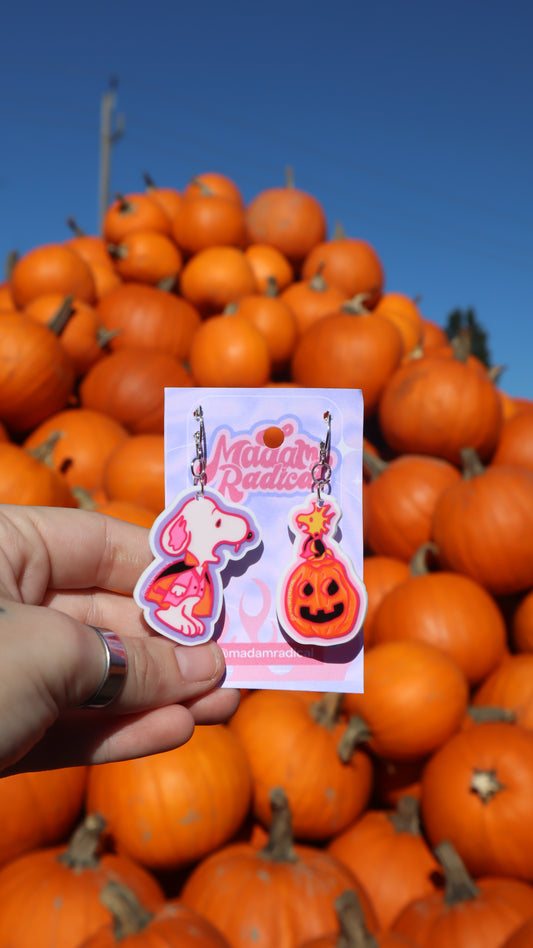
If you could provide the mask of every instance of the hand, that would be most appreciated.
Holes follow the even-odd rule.
[[[146,529],[98,513],[74,509],[0,504],[0,774],[140,757],[174,748],[188,741],[196,725],[226,721],[238,707],[239,691],[216,687],[225,670],[224,655],[216,642],[193,646],[178,646],[149,629],[131,595],[138,578],[152,558]],[[120,636],[127,653],[128,669],[123,689],[114,702],[104,710],[79,709],[95,693],[104,673],[104,647],[92,626],[110,629]]]

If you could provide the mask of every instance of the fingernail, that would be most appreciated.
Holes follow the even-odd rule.
[[[219,664],[219,647],[210,642],[202,645],[188,646],[179,647],[175,650],[176,656],[183,678],[189,682],[196,682],[209,680],[215,677]]]

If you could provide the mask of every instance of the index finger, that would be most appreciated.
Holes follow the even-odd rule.
[[[78,509],[8,505],[0,505],[0,549],[9,554],[11,565],[19,579],[19,586],[24,602],[39,601],[46,589],[87,589],[95,586],[131,594],[141,573],[151,560],[148,529],[97,512]]]

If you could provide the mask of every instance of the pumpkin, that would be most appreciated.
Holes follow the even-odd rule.
[[[119,243],[108,245],[109,251],[113,260],[116,271],[124,281],[133,281],[157,286],[162,281],[175,281],[183,266],[183,256],[173,239],[167,235],[154,230],[136,230],[123,236]]]
[[[323,208],[319,201],[311,194],[294,186],[291,175],[285,187],[268,188],[258,193],[249,203],[246,210],[247,243],[267,243],[281,251],[295,268],[299,267],[312,248],[326,239],[327,223]]]
[[[109,500],[132,503],[148,508],[157,516],[165,507],[164,444],[164,434],[136,434],[118,443],[108,456],[103,470],[102,485]]]
[[[533,587],[533,471],[508,465],[483,466],[474,450],[463,450],[463,479],[446,489],[436,504],[433,522],[433,539],[438,548],[441,568],[469,575],[496,596],[523,592]]]
[[[460,480],[460,474],[456,467],[442,459],[421,455],[402,455],[388,462],[363,451],[364,468],[372,474],[364,495],[363,519],[365,523],[365,541],[369,549],[378,554],[409,561],[420,547],[431,539],[433,514],[437,500],[448,486]]]
[[[341,289],[345,300],[360,295],[368,309],[374,309],[383,291],[385,275],[382,262],[376,250],[368,241],[358,238],[348,237],[342,233],[336,233],[333,238],[315,245],[307,255],[301,266],[301,276],[303,280],[309,280],[319,272],[327,283],[333,284]]]
[[[507,653],[506,625],[503,616],[492,596],[477,582],[469,577],[454,572],[442,571],[430,572],[427,563],[427,553],[437,549],[431,544],[424,544],[412,560],[409,578],[395,587],[384,597],[375,614],[373,626],[373,644],[401,640],[414,640],[426,642],[440,649],[452,658],[462,670],[471,686],[478,684],[497,668]]]
[[[91,510],[95,510],[106,515],[145,527],[151,528],[155,518],[154,511],[142,505],[126,501],[103,499],[96,500],[81,488],[75,488],[73,492],[78,502],[78,506],[82,509]]]
[[[183,196],[186,198],[202,196],[217,196],[232,200],[239,205],[243,206],[244,202],[240,188],[235,181],[226,175],[219,172],[204,172],[193,176],[183,190]]]
[[[0,865],[4,865],[25,852],[59,843],[73,830],[82,810],[87,780],[87,767],[73,767],[47,771],[22,773],[3,777],[0,781],[0,811],[2,819],[2,832],[0,836]]]
[[[243,823],[251,802],[251,775],[246,753],[235,733],[222,724],[197,726],[189,742],[177,749],[148,757],[91,767],[89,771],[87,801],[89,812],[102,812],[114,844],[118,850],[151,869],[166,870],[192,864],[229,840]]]
[[[48,449],[46,456],[47,463],[60,473],[70,488],[82,487],[87,491],[92,492],[102,487],[104,465],[109,455],[118,444],[127,440],[129,434],[124,427],[108,415],[101,412],[79,407],[74,407],[53,414],[36,426],[24,441],[24,447],[28,450],[40,450],[42,454]]]
[[[181,295],[199,310],[203,317],[221,313],[228,304],[236,301],[246,295],[256,292],[257,288],[253,271],[248,260],[240,248],[229,246],[217,246],[206,248],[193,255],[185,264],[179,278],[179,286]]]
[[[183,195],[174,187],[166,187],[157,185],[149,173],[143,172],[143,178],[147,194],[161,206],[172,222],[183,201]]]
[[[500,948],[507,937],[533,915],[533,886],[515,879],[499,878],[479,878],[473,881],[453,846],[446,842],[437,846],[435,852],[445,874],[445,886],[438,891],[415,900],[402,911],[392,925],[391,931],[412,938],[420,948],[448,948],[452,944],[457,948]]]
[[[330,933],[336,929],[335,899],[348,889],[354,889],[361,902],[367,927],[373,933],[377,928],[377,921],[368,896],[346,867],[323,849],[313,846],[293,843],[290,812],[284,792],[278,787],[271,792],[272,816],[267,844],[261,849],[248,842],[233,842],[211,854],[193,868],[180,893],[181,901],[198,912],[214,924],[235,948],[296,948],[304,941]]]
[[[75,374],[71,359],[58,338],[49,328],[20,312],[0,312],[0,419],[11,433],[24,436],[51,414],[65,408],[74,390]]]
[[[148,911],[132,890],[118,882],[110,881],[102,890],[100,897],[103,905],[109,910],[112,920],[87,939],[80,948],[112,948],[118,944],[126,948],[173,948],[178,945],[182,948],[230,948],[229,944],[214,926],[196,912],[182,904],[178,899],[168,900],[155,911]]]
[[[513,932],[502,944],[501,948],[528,948],[533,942],[533,919],[530,919]]]
[[[380,425],[386,441],[396,453],[423,454],[443,458],[459,466],[461,459],[461,450],[466,447],[474,447],[482,460],[488,460],[496,448],[502,420],[500,400],[495,386],[487,375],[470,362],[454,358],[444,358],[435,353],[430,353],[419,358],[407,360],[388,378],[380,399],[378,414]]]
[[[409,577],[409,567],[407,563],[396,558],[378,555],[368,555],[364,557],[363,573],[368,600],[364,623],[364,638],[366,648],[373,643],[373,627],[375,615],[380,604],[385,595],[398,584]]]
[[[232,246],[243,248],[246,242],[245,216],[244,207],[234,199],[213,193],[184,194],[184,198],[173,222],[173,239],[187,257],[212,246]]]
[[[189,358],[190,370],[196,386],[240,387],[253,387],[266,385],[271,373],[271,362],[269,349],[265,336],[250,320],[236,312],[217,315],[203,322],[196,332],[192,341]]]
[[[63,296],[70,295],[85,302],[92,303],[95,299],[95,287],[91,269],[83,258],[65,243],[50,243],[35,247],[17,259],[12,270],[9,283],[13,299],[17,307],[23,307],[36,297],[51,293],[57,293]]]
[[[527,410],[513,414],[503,422],[497,447],[491,459],[492,465],[518,466],[533,471],[533,411]]]
[[[374,313],[384,316],[392,321],[398,328],[402,337],[404,353],[409,353],[421,344],[423,333],[422,315],[415,300],[401,292],[387,292],[382,295],[373,309]]]
[[[281,292],[280,297],[293,312],[296,322],[297,330],[300,335],[310,326],[318,320],[338,310],[346,300],[344,293],[338,286],[326,282],[321,273],[318,273],[308,280],[299,280],[291,283]]]
[[[193,385],[193,381],[189,372],[171,353],[133,347],[112,352],[92,366],[80,383],[79,394],[81,407],[108,414],[132,434],[148,433],[163,434],[164,426],[164,387],[180,387]]]
[[[157,201],[148,194],[133,192],[126,195],[118,195],[105,211],[102,221],[102,234],[107,244],[116,245],[120,243],[126,235],[135,231],[156,231],[171,237],[172,225],[171,220],[167,213]]]
[[[253,813],[263,826],[268,826],[271,815],[270,794],[275,786],[283,786],[291,811],[292,825],[295,838],[303,840],[325,840],[347,826],[362,813],[369,800],[372,784],[372,767],[368,755],[362,750],[345,744],[341,750],[339,745],[348,725],[339,708],[341,697],[330,693],[306,702],[299,693],[259,690],[247,696],[229,722],[229,726],[238,736],[246,751],[251,766],[253,785]]]
[[[99,315],[95,307],[80,300],[75,300],[70,296],[63,297],[58,294],[49,294],[35,298],[25,308],[25,313],[48,326],[59,338],[62,345],[71,359],[77,378],[83,376],[94,363],[103,357],[110,335],[101,327]]]
[[[292,282],[294,278],[293,268],[285,256],[277,249],[267,244],[249,244],[245,249],[244,253],[251,266],[255,279],[258,293],[265,293],[273,282],[280,292]]]
[[[354,715],[353,726],[359,727],[360,739],[366,741],[369,748],[378,755],[398,760],[416,760],[434,752],[459,729],[465,713],[468,699],[468,685],[464,674],[455,661],[434,646],[423,642],[405,640],[374,645],[365,655],[365,694],[345,694],[344,706],[347,713]]]
[[[338,918],[338,924],[339,932],[306,941],[299,948],[418,948],[413,941],[395,933],[389,932],[381,932],[375,936],[370,934],[364,920],[364,916],[359,898],[353,890],[348,890],[335,900],[335,907]]]
[[[0,871],[0,943],[16,948],[25,948],[29,945],[39,948],[53,944],[55,948],[79,948],[80,943],[110,921],[112,915],[99,899],[103,888],[111,880],[119,880],[131,888],[150,910],[156,910],[164,900],[162,888],[149,872],[130,859],[112,852],[101,852],[101,839],[105,821],[97,814],[90,814],[71,837],[69,843],[38,849],[25,853],[4,866]]]
[[[105,240],[100,236],[87,234],[81,229],[73,218],[69,217],[66,223],[73,232],[74,236],[64,241],[65,245],[76,252],[88,265],[92,272],[95,265],[108,267],[113,270],[113,261],[109,253]]]
[[[234,312],[248,320],[260,331],[266,340],[269,352],[272,370],[275,375],[287,372],[296,342],[297,336],[297,326],[295,317],[290,307],[278,296],[272,283],[264,294],[259,293],[243,296],[235,306]]]
[[[444,346],[448,343],[448,337],[444,328],[439,325],[434,321],[424,316],[422,318],[422,337],[420,343],[423,352],[426,353]]]
[[[391,322],[383,317],[350,311],[350,306],[346,304],[343,311],[323,317],[305,331],[297,343],[291,364],[291,378],[299,385],[306,387],[321,387],[358,388],[362,390],[364,402],[365,418],[371,416],[376,410],[381,393],[389,378],[399,364],[402,353],[402,343],[399,331]]]
[[[199,312],[192,304],[173,294],[156,287],[131,282],[123,284],[106,295],[96,306],[102,325],[112,336],[108,347],[113,351],[125,348],[159,349],[181,361],[188,359],[192,339],[201,321]]]
[[[59,473],[42,459],[39,449],[29,450],[13,442],[0,442],[0,503],[66,507],[77,507],[76,501],[67,483]],[[43,445],[43,456],[48,455],[49,445]]]
[[[349,574],[345,564],[319,541],[317,552],[297,562],[286,580],[283,595],[283,612],[288,624],[287,635],[294,635],[299,642],[311,642],[319,645],[326,642],[343,641],[360,622],[366,608],[366,599],[361,596],[361,587],[356,586]]]
[[[474,694],[472,700],[473,705],[478,708],[489,707],[498,708],[512,712],[514,721],[529,730],[533,731],[533,653],[524,653],[509,656],[484,679]]]
[[[410,902],[435,891],[441,876],[439,863],[429,848],[422,834],[419,816],[419,803],[415,798],[405,795],[399,801],[396,810],[370,809],[332,839],[327,848],[330,853],[346,864],[371,898],[381,930],[387,930],[402,909]]]
[[[501,722],[486,722],[464,729],[451,736],[433,755],[426,765],[422,778],[421,806],[423,822],[429,843],[433,846],[447,839],[453,844],[467,868],[475,877],[490,875],[532,880],[533,874],[533,734],[517,724]]]
[[[521,652],[533,653],[533,590],[529,590],[519,596],[517,602],[515,602],[510,621],[510,637],[512,646],[516,651]]]

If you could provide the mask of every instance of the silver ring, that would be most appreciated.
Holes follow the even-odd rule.
[[[112,631],[92,626],[88,626],[96,631],[105,648],[105,671],[99,686],[91,697],[79,707],[86,709],[103,709],[110,705],[117,697],[124,686],[127,669],[127,653],[119,637]]]

